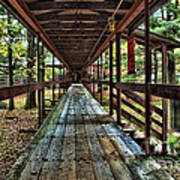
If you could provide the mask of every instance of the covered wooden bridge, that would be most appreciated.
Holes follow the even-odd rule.
[[[48,0],[44,1],[38,0],[0,0],[1,4],[17,17],[21,23],[23,23],[37,40],[35,46],[37,46],[38,82],[33,84],[6,87],[0,89],[0,100],[11,98],[18,95],[38,91],[39,129],[32,141],[28,146],[25,152],[18,160],[7,177],[7,179],[96,179],[109,179],[173,179],[167,173],[163,171],[157,163],[148,156],[153,153],[151,143],[151,137],[156,136],[162,143],[162,153],[167,153],[167,99],[180,100],[180,86],[172,84],[167,84],[167,49],[180,47],[179,42],[167,39],[149,32],[149,16],[167,2],[167,0],[69,0]],[[136,42],[145,46],[145,83],[139,83],[121,82],[122,77],[121,73],[121,39],[128,40],[129,43],[136,38]],[[162,52],[162,64],[163,68],[162,77],[162,84],[158,84],[156,80],[152,81],[152,53],[156,57],[156,54],[154,50]],[[46,46],[53,54],[52,65],[46,65],[53,68],[53,81],[45,83],[44,76],[45,65],[41,57],[44,51],[40,47]],[[137,124],[144,129],[144,137],[139,139],[135,142],[133,131],[123,129],[124,124],[122,120],[122,117],[127,119]],[[46,87],[52,87],[53,97],[52,102],[55,107],[45,119],[44,92]],[[109,89],[109,101],[110,115],[103,108],[103,85],[107,85]],[[104,78],[104,71],[103,66],[104,64],[103,53],[108,50],[109,54],[109,66],[108,70],[109,78],[108,82]],[[54,68],[67,68],[67,74],[62,76],[60,80],[54,80]],[[144,120],[139,119],[125,110],[121,105],[124,104],[143,116]],[[157,96],[162,98],[163,104],[162,108],[156,106],[151,103],[151,96]],[[59,100],[55,99],[54,91],[58,83],[60,89],[64,89],[64,94]],[[55,65],[54,57],[57,57],[64,65]],[[140,109],[132,104],[132,100],[144,108],[144,113]],[[129,72],[134,71],[134,66],[133,62],[129,62]],[[155,113],[162,118],[160,121],[151,116]],[[99,100],[100,104],[92,97],[99,93]],[[144,21],[144,30],[137,29]],[[114,113],[118,116],[115,120],[111,117]],[[130,54],[134,52],[129,48]],[[144,96],[138,94],[144,92]],[[157,79],[157,71],[155,75]]]

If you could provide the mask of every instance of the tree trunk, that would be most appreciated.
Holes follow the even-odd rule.
[[[13,59],[12,52],[13,54],[12,50],[11,45],[12,47],[12,38],[11,31],[8,27],[8,33],[10,38],[8,48],[8,52],[9,68],[9,86],[13,86],[14,82],[13,84],[13,70],[12,61]],[[14,100],[15,99],[11,98],[9,100],[9,110],[13,110],[14,108]],[[12,23],[11,22],[11,18],[9,12],[8,14],[8,24]]]
[[[162,6],[161,11],[161,15],[163,21],[165,18],[164,12],[164,8]]]
[[[36,52],[35,50],[34,39],[35,41],[34,36],[32,36],[29,32],[28,35],[28,56],[27,63],[28,61],[27,66],[28,70],[31,70],[29,71],[28,72],[28,79],[27,77],[28,83],[33,83],[35,81],[33,77],[33,70],[35,63],[35,59],[34,59]],[[35,107],[36,107],[36,91],[32,92],[31,92],[27,94],[26,103],[26,104],[25,108],[27,109],[31,109]]]
[[[179,1],[177,0],[175,2],[175,8],[178,8],[179,4]],[[177,18],[178,14],[176,12],[175,15],[175,20]]]

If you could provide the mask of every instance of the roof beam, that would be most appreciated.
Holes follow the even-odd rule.
[[[47,10],[51,9],[62,10],[75,9],[80,10],[85,9],[94,10],[99,9],[97,10],[108,9],[116,9],[116,8],[118,1],[114,2],[114,1],[94,2],[77,2],[67,1],[63,2],[45,1],[36,2],[28,3],[29,8],[32,10]],[[129,9],[132,5],[134,3],[128,2],[124,2],[121,7],[121,9]]]
[[[53,9],[50,9],[46,10],[32,10],[32,13],[36,16],[45,14],[49,13],[47,14],[67,14],[68,12],[72,12],[76,11],[75,9],[61,10]],[[94,9],[90,11],[94,13],[99,13],[101,14],[106,13],[108,16],[108,13],[112,15],[112,14],[114,11],[114,9]],[[118,10],[117,13],[119,15],[123,15],[127,13],[128,9],[120,9],[122,10]],[[83,11],[81,10],[80,10],[81,12]],[[84,11],[86,11],[85,9]]]
[[[40,21],[44,21],[48,20],[51,21],[55,19],[61,21],[59,22],[64,21],[71,21],[75,20],[74,21],[78,20],[79,21],[91,21],[89,20],[97,21],[102,22],[100,21],[108,20],[108,16],[109,17],[113,14],[109,13],[105,13],[93,14],[84,14],[81,13],[77,14],[67,14],[63,15],[62,13],[62,15],[56,14],[48,14],[40,15],[36,16],[37,20]],[[121,19],[122,19],[123,16],[121,15],[117,15],[115,16],[115,20],[117,20],[117,21]]]
[[[53,36],[49,38],[54,41],[55,40],[60,40],[58,41],[65,40],[70,40],[71,41],[84,40],[82,41],[87,40],[98,40],[96,39],[100,36],[83,36],[85,37],[81,36],[82,37],[74,36],[75,37],[67,36],[61,36],[63,37],[57,36]]]
[[[96,60],[101,53],[109,46],[109,43],[110,41],[115,39],[115,36],[117,32],[123,32],[133,21],[144,9],[144,1],[140,0],[136,0],[132,7],[130,8],[128,12],[123,18],[117,25],[116,30],[110,34],[103,44],[98,48],[97,47],[96,51],[92,57],[88,57],[89,61],[88,62],[84,67],[83,70],[86,70],[87,67]],[[158,0],[154,0],[155,1],[159,2],[158,1]],[[163,0],[164,2],[168,0],[164,0]],[[150,0],[151,3],[153,0]]]
[[[107,22],[106,23],[104,22],[87,23],[83,23],[82,21],[78,23],[79,22],[69,22],[63,23],[59,21],[57,22],[58,21],[54,22],[49,22],[48,20],[48,22],[41,25],[45,30],[48,29],[53,29],[51,30],[55,29],[70,28],[104,28]]]

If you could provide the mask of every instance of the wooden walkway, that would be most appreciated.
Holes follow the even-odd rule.
[[[143,153],[140,148],[131,138],[126,136],[116,128],[114,120],[110,117],[107,114],[99,104],[88,92],[81,84],[74,84],[69,89],[66,95],[62,98],[60,103],[56,107],[54,111],[48,117],[41,128],[27,148],[26,152],[19,159],[12,169],[6,179],[35,180],[73,180],[77,179],[88,180],[107,180],[116,179],[120,180],[143,179],[150,179],[154,180],[158,179],[172,179],[169,175],[162,171],[156,162],[150,158],[145,158]]]

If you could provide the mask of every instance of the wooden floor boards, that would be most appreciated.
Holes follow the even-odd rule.
[[[143,153],[138,145],[129,137],[127,137],[114,126],[114,121],[105,111],[100,105],[88,92],[82,85],[74,84],[69,89],[67,93],[67,99],[64,105],[62,112],[55,112],[60,113],[57,120],[53,119],[50,125],[51,128],[45,132],[44,136],[40,139],[33,151],[31,152],[27,161],[19,176],[11,176],[13,180],[19,179],[24,180],[77,180],[113,180],[115,179],[120,180],[145,179],[152,178],[157,179],[154,175],[149,175],[141,177],[139,173],[140,168],[135,168],[132,164],[132,170],[130,162],[134,160],[137,155],[142,155]]]

